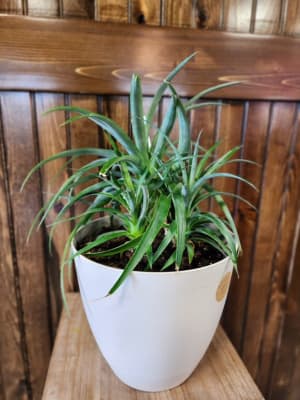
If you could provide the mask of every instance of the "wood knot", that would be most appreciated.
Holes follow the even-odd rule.
[[[62,202],[59,202],[54,205],[54,210],[57,214],[61,211],[64,206]]]
[[[208,19],[207,13],[204,7],[200,7],[198,10],[198,28],[203,29],[207,28],[206,23]]]
[[[145,24],[146,22],[145,17],[143,13],[141,13],[137,15],[137,20],[138,24]]]

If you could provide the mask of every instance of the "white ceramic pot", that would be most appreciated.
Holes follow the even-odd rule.
[[[209,266],[187,271],[169,272],[145,272],[133,271],[123,285],[112,296],[104,297],[120,275],[121,270],[100,264],[90,260],[83,256],[77,256],[75,262],[82,300],[88,321],[99,348],[113,371],[125,384],[139,390],[155,392],[172,388],[184,382],[192,373],[208,348],[220,319],[226,298],[232,270],[232,264],[229,257]],[[91,229],[97,229],[98,221],[80,231],[78,241]],[[108,218],[101,221],[107,224]]]

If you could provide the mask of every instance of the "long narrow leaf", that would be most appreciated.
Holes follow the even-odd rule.
[[[186,112],[187,111],[191,111],[193,109],[197,109],[209,106],[223,106],[224,104],[225,103],[217,102],[204,102],[202,103],[198,103],[187,106],[185,105],[184,104]]]
[[[191,145],[191,132],[188,119],[184,108],[181,101],[178,98],[177,105],[177,113],[179,125],[179,137],[178,150],[180,154],[184,155],[189,153]]]
[[[186,219],[186,215],[185,202],[183,196],[179,194],[175,194],[173,197],[173,201],[175,212],[175,219],[177,224],[176,241],[176,270],[179,270],[181,265],[186,243],[186,226],[187,224]]]
[[[46,164],[50,162],[60,158],[75,157],[79,157],[87,155],[93,155],[101,157],[108,158],[112,157],[115,153],[111,150],[94,148],[83,148],[79,149],[67,150],[56,154],[46,159],[41,161],[34,166],[29,172],[25,178],[23,182],[20,190],[23,191],[24,187],[30,178],[35,172]]]
[[[240,84],[242,82],[238,81],[231,81],[233,82],[228,82],[217,85],[204,90],[200,92],[194,96],[187,102],[185,104],[186,107],[188,107],[194,103],[194,102],[203,97],[204,97],[210,93],[228,87]]]
[[[163,120],[162,124],[153,140],[154,146],[153,152],[154,156],[159,156],[162,152],[166,137],[169,137],[171,131],[174,125],[176,114],[177,99],[174,97],[172,97],[170,103],[169,107]]]
[[[124,237],[128,237],[128,232],[124,230],[115,230],[117,231],[107,232],[103,233],[99,235],[92,241],[87,244],[79,250],[74,253],[71,258],[72,261],[75,257],[76,257],[82,254],[90,252],[90,250],[94,249],[94,248],[114,239]],[[100,252],[95,252],[94,255],[96,254],[98,255],[102,253]],[[111,249],[109,254],[107,255],[112,255],[111,253],[112,249]]]
[[[158,200],[158,204],[157,209],[151,222],[147,230],[146,230],[139,243],[134,254],[126,266],[122,273],[118,279],[109,291],[108,294],[109,295],[113,294],[117,290],[127,277],[134,269],[138,264],[142,258],[147,252],[148,248],[151,246],[153,241],[162,227],[168,214],[170,206],[170,198],[163,195],[162,194]]]
[[[126,150],[130,154],[138,156],[138,151],[136,147],[128,135],[124,132],[122,128],[112,120],[100,114],[94,113],[78,107],[68,106],[59,106],[48,110],[45,114],[55,111],[64,111],[75,112],[81,114],[83,118],[87,118],[105,130],[109,134],[117,140]],[[72,122],[72,118],[68,121]]]
[[[152,101],[149,111],[147,115],[147,122],[150,127],[151,125],[158,105],[164,93],[168,86],[168,84],[183,68],[197,53],[198,52],[194,52],[177,65],[167,76],[157,91]]]
[[[131,117],[132,131],[135,142],[135,144],[139,151],[141,151],[144,157],[147,157],[147,148],[148,144],[145,129],[144,117],[143,106],[143,98],[142,94],[140,77],[134,73],[131,80],[130,101],[130,107]]]

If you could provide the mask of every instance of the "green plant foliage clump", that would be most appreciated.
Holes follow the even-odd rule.
[[[50,239],[56,226],[65,219],[66,213],[78,202],[86,202],[88,206],[85,212],[74,217],[74,227],[67,241],[61,265],[61,285],[63,290],[64,267],[80,254],[107,257],[122,253],[128,250],[132,251],[132,256],[118,279],[108,293],[113,294],[144,257],[147,261],[147,269],[151,270],[156,261],[171,243],[175,249],[161,270],[180,270],[184,256],[188,256],[189,262],[193,262],[195,245],[200,241],[209,244],[231,259],[235,266],[241,247],[239,238],[234,221],[224,199],[225,194],[212,187],[212,181],[222,177],[242,181],[251,186],[252,184],[239,176],[221,171],[228,162],[241,162],[232,158],[239,150],[238,146],[216,159],[212,156],[220,143],[215,143],[210,149],[204,149],[201,145],[201,133],[193,143],[189,121],[189,111],[213,103],[197,102],[212,91],[237,83],[226,83],[210,88],[183,103],[171,82],[176,75],[194,55],[194,53],[178,65],[163,81],[152,100],[149,111],[146,115],[143,108],[143,97],[140,76],[132,75],[130,95],[130,106],[132,138],[112,120],[105,116],[76,107],[66,106],[58,107],[49,111],[62,110],[76,114],[64,123],[70,123],[82,118],[87,118],[102,128],[110,144],[110,149],[90,148],[67,150],[42,161],[31,170],[26,179],[24,184],[34,172],[48,162],[60,158],[68,158],[69,162],[80,156],[91,155],[96,158],[73,172],[60,188],[43,207],[33,222],[32,229],[42,224],[55,204],[62,199],[64,204],[51,228]],[[121,225],[119,229],[109,232],[101,233],[74,254],[69,253],[70,246],[78,231],[100,213],[118,217]],[[154,118],[162,98],[166,94],[170,95],[169,107],[158,127],[154,127]],[[97,252],[93,250],[98,246],[119,237],[125,239],[124,243],[107,251]],[[219,206],[222,217],[210,211],[201,210],[202,203],[209,198]],[[179,133],[176,141],[171,140],[171,131],[178,120]],[[153,243],[161,232],[165,233],[157,249],[153,250]],[[76,188],[83,184],[85,188],[77,192]]]

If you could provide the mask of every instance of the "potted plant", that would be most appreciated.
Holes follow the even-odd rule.
[[[87,148],[64,151],[40,162],[29,173],[24,184],[36,170],[52,160],[62,157],[70,160],[85,155],[94,155],[96,159],[86,164],[72,174],[39,212],[32,225],[32,229],[44,222],[52,207],[59,201],[65,202],[49,234],[50,239],[55,228],[65,217],[66,212],[78,202],[88,202],[87,210],[74,217],[74,227],[67,241],[61,263],[61,286],[63,299],[66,304],[64,288],[64,268],[75,260],[77,274],[83,305],[93,334],[103,355],[117,376],[129,386],[146,391],[160,391],[179,385],[191,375],[208,347],[220,319],[226,297],[232,270],[236,265],[241,246],[234,221],[221,193],[213,187],[212,180],[220,177],[240,180],[251,186],[243,177],[220,171],[228,162],[241,161],[232,159],[238,146],[216,159],[212,156],[219,143],[206,150],[201,145],[201,135],[192,143],[188,115],[191,109],[217,103],[197,102],[210,92],[236,83],[226,83],[210,88],[183,103],[171,82],[175,76],[195,54],[192,54],[178,65],[164,80],[154,96],[148,114],[144,113],[140,76],[133,75],[130,91],[132,139],[112,120],[102,115],[78,108],[66,106],[53,109],[76,113],[66,123],[73,122],[80,118],[87,118],[101,127],[110,144],[110,149]],[[163,95],[169,90],[170,105],[159,127],[154,126],[153,119]],[[210,197],[220,208],[221,216],[201,209],[201,203]],[[177,119],[180,132],[177,141],[171,140],[171,132]],[[76,193],[75,189],[84,182],[85,188]],[[106,214],[99,219],[99,213]]]

